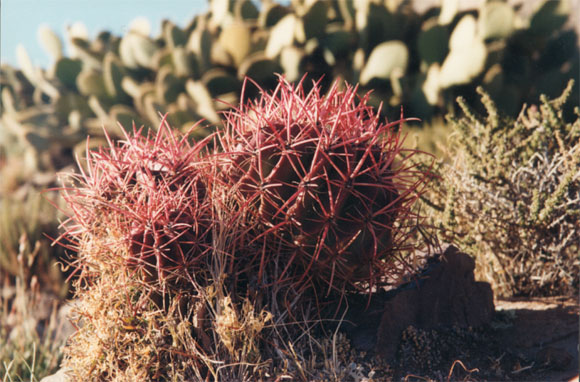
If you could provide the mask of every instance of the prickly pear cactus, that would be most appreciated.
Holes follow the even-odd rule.
[[[368,102],[375,107],[382,103],[395,108],[381,108],[380,115],[395,118],[401,104],[409,114],[428,120],[445,115],[458,95],[477,107],[475,88],[480,84],[496,99],[503,112],[516,116],[523,102],[533,101],[541,92],[554,97],[570,77],[577,77],[579,56],[576,31],[566,27],[570,14],[570,0],[542,1],[529,17],[521,14],[512,6],[499,1],[483,2],[480,7],[469,12],[454,2],[443,2],[438,16],[430,16],[438,12],[417,13],[417,4],[382,3],[373,1],[295,2],[285,5],[268,2],[258,9],[251,1],[232,2],[211,0],[209,12],[197,15],[184,28],[165,20],[159,36],[152,36],[150,26],[142,21],[132,23],[125,35],[117,36],[105,31],[90,40],[84,27],[71,28],[66,39],[72,54],[65,57],[61,37],[45,28],[40,31],[40,42],[54,62],[47,68],[35,67],[23,46],[18,49],[18,69],[4,64],[0,70],[2,89],[0,120],[5,128],[0,138],[0,149],[17,162],[25,164],[28,172],[57,170],[74,162],[74,155],[81,156],[86,133],[104,139],[102,125],[112,138],[123,138],[116,123],[144,125],[145,129],[156,129],[165,113],[170,124],[184,131],[202,119],[209,122],[205,129],[197,129],[197,136],[206,136],[221,126],[220,111],[236,106],[244,77],[251,76],[263,89],[272,90],[276,85],[276,73],[283,73],[289,81],[298,81],[305,75],[314,80],[322,79],[321,86],[325,92],[335,78],[361,84],[359,95],[374,90]]]

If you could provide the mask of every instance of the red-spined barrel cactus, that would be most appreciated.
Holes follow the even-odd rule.
[[[68,229],[63,237],[75,243],[80,255],[79,264],[83,267],[97,267],[101,264],[127,266],[133,269],[148,281],[170,282],[189,281],[192,274],[207,268],[205,257],[211,250],[212,206],[209,194],[207,180],[212,178],[208,164],[203,155],[207,140],[191,145],[185,136],[178,137],[164,120],[156,134],[144,136],[133,128],[132,134],[125,133],[125,140],[115,143],[109,140],[109,147],[102,147],[97,150],[87,150],[86,169],[79,174],[69,176],[68,183],[72,186],[63,190],[63,196],[73,213],[65,225]]]
[[[226,129],[219,137],[224,152],[229,154],[229,162],[223,172],[231,185],[236,184],[244,209],[248,210],[254,225],[255,256],[250,264],[261,283],[288,281],[299,288],[321,284],[339,290],[352,287],[367,289],[384,282],[387,276],[400,273],[403,260],[400,256],[415,217],[410,210],[427,178],[406,159],[414,152],[402,148],[402,139],[398,128],[404,120],[382,124],[377,113],[367,104],[368,94],[361,98],[357,97],[356,88],[346,85],[343,91],[336,82],[324,96],[317,84],[306,94],[301,83],[293,87],[281,77],[278,87],[271,93],[263,92],[260,98],[242,105],[227,115]]]

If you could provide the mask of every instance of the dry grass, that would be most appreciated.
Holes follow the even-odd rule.
[[[64,256],[62,248],[56,247],[51,247],[51,240],[44,235],[56,235],[58,228],[58,219],[61,214],[57,211],[51,203],[55,203],[59,196],[54,193],[41,195],[37,190],[29,189],[25,195],[17,196],[15,195],[0,197],[0,272],[13,281],[17,277],[22,277],[24,283],[30,283],[32,276],[36,276],[43,287],[48,289],[62,297],[66,295],[67,289],[62,273],[56,265],[58,258]],[[18,257],[22,250],[23,244],[36,253],[30,263],[22,270]]]
[[[34,275],[30,276],[30,266],[39,254],[39,246],[29,247],[26,237],[22,236],[20,242],[20,250],[17,256],[17,263],[19,270],[15,277],[7,277],[5,272],[0,272],[0,282],[2,286],[0,298],[0,380],[7,382],[18,381],[36,381],[56,371],[63,356],[62,351],[65,339],[59,334],[63,323],[58,321],[56,313],[61,301],[42,292],[38,278]]]

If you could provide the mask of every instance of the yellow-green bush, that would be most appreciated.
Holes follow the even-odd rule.
[[[549,295],[573,292],[578,285],[580,237],[580,119],[568,122],[563,116],[562,107],[574,89],[571,80],[562,95],[553,101],[541,96],[541,104],[524,107],[516,120],[499,115],[495,104],[483,90],[478,89],[488,113],[486,117],[477,116],[462,99],[458,100],[464,116],[448,118],[453,130],[447,143],[451,163],[441,163],[439,169],[439,188],[425,199],[433,211],[433,222],[443,228],[447,239],[457,242],[476,256],[480,273],[492,281],[498,293],[512,295]]]

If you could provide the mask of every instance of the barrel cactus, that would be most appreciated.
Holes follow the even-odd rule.
[[[404,269],[407,239],[417,216],[412,212],[412,206],[426,183],[426,174],[410,164],[409,158],[415,151],[403,148],[403,138],[399,128],[407,119],[383,123],[378,118],[379,112],[367,105],[369,94],[359,98],[356,87],[335,83],[325,96],[316,82],[308,93],[304,90],[303,81],[294,86],[281,77],[277,87],[272,93],[262,92],[258,99],[246,103],[226,115],[226,126],[219,139],[228,159],[223,173],[238,194],[254,228],[254,252],[248,265],[254,269],[260,284],[287,282],[301,289],[310,286],[324,286],[328,292],[358,289],[368,290],[387,281],[388,277],[400,275]]]
[[[87,151],[86,163],[79,166],[81,173],[68,175],[66,181],[72,187],[63,189],[64,198],[73,212],[66,225],[68,229],[62,238],[72,242],[81,257],[78,262],[87,270],[96,264],[108,263],[131,267],[147,281],[176,282],[202,269],[203,259],[211,247],[212,207],[207,186],[208,168],[202,154],[207,140],[191,145],[185,137],[177,137],[164,120],[156,135],[144,135],[136,128],[130,135],[123,130],[126,140],[114,143],[109,139],[109,146]]]

